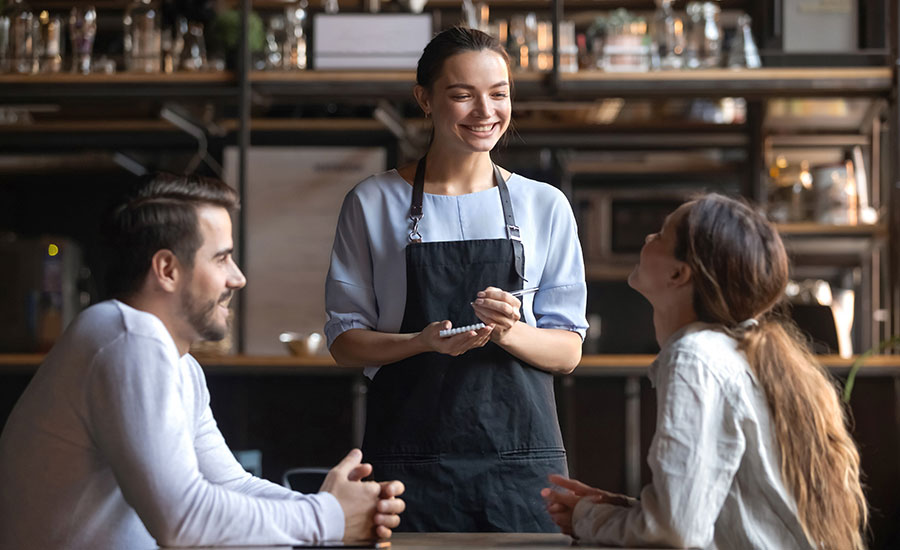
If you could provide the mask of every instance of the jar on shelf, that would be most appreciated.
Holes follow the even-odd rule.
[[[560,61],[559,72],[577,72],[579,67],[579,50],[576,39],[575,21],[565,20],[560,22],[559,37],[560,42],[559,49]]]
[[[641,17],[635,17],[626,10],[618,8],[609,18],[606,22],[605,40],[603,45],[602,62],[602,68],[607,71],[614,72],[645,72],[649,70],[650,45],[646,20]]]
[[[161,19],[161,14],[154,0],[133,0],[126,9],[123,19],[124,38],[123,38],[125,65],[127,72],[148,73],[157,73],[161,71],[162,44]]]

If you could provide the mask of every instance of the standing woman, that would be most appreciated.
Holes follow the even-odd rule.
[[[647,457],[653,481],[642,490],[640,501],[605,492],[555,475],[549,479],[564,490],[543,490],[550,514],[563,530],[586,543],[684,548],[862,550],[868,511],[860,482],[859,455],[848,430],[835,383],[813,357],[792,322],[780,320],[771,310],[783,297],[789,270],[784,245],[771,224],[743,203],[715,194],[685,204],[668,217],[660,233],[649,235],[628,283],[648,299],[654,309],[654,325],[661,352],[649,372],[657,394],[657,428]]]
[[[549,531],[555,528],[546,515],[539,493],[547,474],[567,467],[555,406],[552,375],[570,373],[580,361],[585,321],[586,290],[583,261],[572,211],[564,195],[554,187],[507,172],[493,164],[489,153],[510,125],[512,84],[507,55],[496,39],[476,30],[453,28],[438,34],[426,47],[418,63],[415,98],[434,127],[432,143],[417,164],[375,175],[358,184],[346,197],[338,224],[326,288],[327,336],[331,353],[339,364],[365,366],[371,380],[363,451],[379,479],[401,479],[408,486],[402,528],[414,531]],[[440,330],[480,323],[486,327],[447,337],[439,336]],[[511,291],[539,286],[538,292],[516,298]]]

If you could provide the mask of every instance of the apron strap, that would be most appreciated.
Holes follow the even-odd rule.
[[[514,253],[516,274],[527,283],[524,273],[524,248],[521,237],[520,228],[516,225],[514,213],[507,185],[497,165],[492,163],[496,184],[499,191],[506,229],[506,234],[512,245]],[[419,224],[424,215],[423,207],[425,170],[427,154],[418,161],[413,188],[410,216],[413,226],[409,236],[410,242],[422,242],[422,237],[418,230]]]
[[[516,225],[514,213],[507,185],[498,167],[495,163],[493,166],[495,177],[499,192],[506,225],[507,238],[511,241],[513,248],[516,272],[523,282],[527,282],[524,271],[524,246],[521,239],[520,228]]]

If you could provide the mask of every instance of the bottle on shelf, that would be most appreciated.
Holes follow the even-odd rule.
[[[720,9],[716,2],[691,2],[686,5],[686,10],[689,20],[689,27],[685,50],[685,66],[690,69],[719,67],[721,63],[722,31],[719,19]]]
[[[730,47],[728,59],[728,68],[747,68],[751,69],[760,68],[762,65],[758,50],[752,35],[751,28],[751,18],[748,14],[743,14],[738,17],[738,26]]]
[[[57,15],[52,15],[45,10],[40,13],[36,23],[36,50],[40,72],[45,73],[58,73],[62,67],[62,19]]]
[[[203,71],[208,68],[203,23],[192,21],[187,24],[187,31],[184,35],[183,40],[183,44],[180,54],[179,70],[191,72]]]
[[[0,46],[0,55],[5,50],[6,54],[0,56],[0,65],[4,72],[10,72],[22,74],[30,74],[38,72],[39,66],[36,46],[39,39],[36,32],[34,15],[29,4],[24,0],[11,0],[0,17],[0,30],[6,30],[5,48]]]
[[[157,73],[161,71],[162,46],[161,13],[153,0],[133,0],[126,9],[123,20],[124,34],[124,50],[125,64],[127,72],[150,73]]]
[[[675,13],[672,7],[674,0],[656,0],[657,9],[653,18],[651,62],[652,68],[660,70],[682,69],[683,57],[685,43],[684,26],[682,19]]]
[[[97,27],[96,16],[96,11],[93,6],[73,6],[70,11],[68,24],[72,53],[72,72],[86,74],[92,72],[92,65],[91,56]]]

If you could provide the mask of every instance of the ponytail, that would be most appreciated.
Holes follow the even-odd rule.
[[[764,391],[780,450],[780,464],[783,481],[795,499],[799,518],[810,541],[816,549],[859,550],[866,548],[862,535],[868,523],[867,507],[860,481],[860,458],[856,447],[847,429],[847,419],[835,382],[815,359],[796,325],[792,322],[770,317],[762,319],[759,325],[744,329],[739,345]]]

